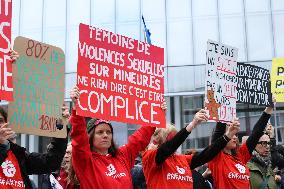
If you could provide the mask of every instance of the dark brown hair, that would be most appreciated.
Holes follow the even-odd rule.
[[[93,144],[94,137],[95,133],[95,130],[98,125],[97,125],[90,131],[89,132],[89,142],[91,151],[94,151],[95,149],[94,145]],[[111,154],[112,157],[115,157],[118,149],[115,143],[114,142],[113,137],[112,135],[111,144],[111,145],[108,150],[108,153]],[[113,130],[111,126],[110,127],[113,135]]]
[[[231,150],[231,155],[235,158],[237,157],[238,151],[240,147],[240,144],[238,136],[237,135],[237,139],[236,148],[232,149]],[[210,144],[211,142],[210,146],[212,143],[212,139],[214,142],[219,138],[213,138],[216,128],[215,127],[212,131],[211,139]],[[224,131],[221,132],[223,133],[218,133],[218,135],[221,135],[219,137],[224,135],[226,131],[227,127],[225,123],[224,125],[221,125],[225,127],[224,130]]]
[[[0,107],[0,114],[4,117],[4,121],[7,123],[7,113],[5,109],[1,106]]]

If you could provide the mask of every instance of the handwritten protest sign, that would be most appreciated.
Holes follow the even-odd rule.
[[[271,77],[271,90],[276,99],[276,102],[284,102],[284,58],[273,58],[272,62]]]
[[[11,47],[11,28],[12,6],[12,0],[1,0],[0,7],[0,100],[4,100],[11,101],[13,100],[13,95],[12,74],[12,64],[10,60],[10,56],[8,54]]]
[[[238,51],[236,48],[209,40],[208,39],[207,46],[207,62],[206,67],[205,102],[205,106],[209,113],[209,120],[219,121],[223,122],[227,122],[231,121],[236,115],[236,106],[237,92],[236,93],[237,86],[237,61]]]
[[[88,25],[80,24],[80,32],[78,48],[78,53],[77,84],[81,92],[77,110],[78,115],[108,119],[115,121],[144,125],[152,125],[158,127],[165,127],[165,115],[160,106],[164,98],[164,53],[163,49],[158,47],[107,31],[96,28]]]
[[[238,77],[237,98],[237,102],[240,103],[252,104],[268,106],[272,105],[272,97],[270,85],[270,75],[269,70],[253,65],[246,64],[242,63],[238,63],[237,75]]]
[[[22,37],[17,37],[15,41],[14,48],[20,55],[19,59],[17,61],[13,66],[14,101],[8,105],[8,109],[9,121],[11,126],[16,132],[23,133],[61,138],[65,138],[67,134],[66,127],[59,128],[55,126],[57,121],[61,116],[61,107],[64,101],[64,87],[65,81],[64,77],[65,67],[65,58],[64,53],[60,48],[49,45],[30,39]]]

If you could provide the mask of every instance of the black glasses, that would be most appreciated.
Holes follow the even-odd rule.
[[[273,144],[269,141],[260,141],[256,144],[260,144],[264,147],[268,146],[271,147],[272,145]]]

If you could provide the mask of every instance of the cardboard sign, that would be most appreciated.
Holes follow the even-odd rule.
[[[13,94],[12,75],[12,64],[10,60],[9,51],[11,47],[11,28],[12,6],[12,0],[1,0],[0,7],[0,100],[4,100],[11,101],[13,100]]]
[[[240,103],[252,104],[268,106],[272,105],[272,97],[270,85],[270,75],[269,70],[253,65],[246,64],[242,63],[238,63],[237,75],[238,77],[237,98],[237,102]]]
[[[30,39],[22,37],[17,37],[14,44],[14,49],[18,52],[20,56],[16,63],[13,66],[14,102],[9,103],[8,110],[9,122],[14,131],[22,133],[61,138],[65,138],[67,134],[66,127],[57,129],[56,124],[57,120],[62,116],[61,108],[64,101],[64,92],[65,80],[64,76],[65,70],[65,57],[64,53],[60,48],[49,45]]]
[[[207,58],[206,71],[205,94],[205,106],[208,111],[209,115],[209,120],[225,122],[231,121],[236,115],[236,109],[237,91],[236,93],[237,85],[237,61],[238,51],[236,48],[209,40],[208,39],[207,46]]]
[[[284,102],[284,58],[273,58],[272,62],[271,79],[271,90],[276,99],[276,102]]]
[[[100,118],[116,121],[144,125],[150,125],[158,127],[165,127],[165,115],[160,106],[164,99],[164,53],[163,49],[158,47],[107,31],[96,28],[88,25],[80,24],[80,31],[78,49],[78,53],[77,84],[81,92],[77,110],[78,115]]]

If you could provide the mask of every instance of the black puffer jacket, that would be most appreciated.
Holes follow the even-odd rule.
[[[28,175],[37,174],[51,173],[53,171],[60,168],[60,165],[65,153],[67,146],[67,139],[52,138],[47,153],[38,153],[34,152],[32,153],[28,153],[25,148],[11,142],[9,142],[10,146],[10,149],[16,157],[18,161],[20,167],[21,175],[25,185],[26,189],[32,189],[31,181],[30,180],[28,176]],[[0,165],[4,162],[7,157],[7,153],[2,151],[1,149],[0,158]]]

